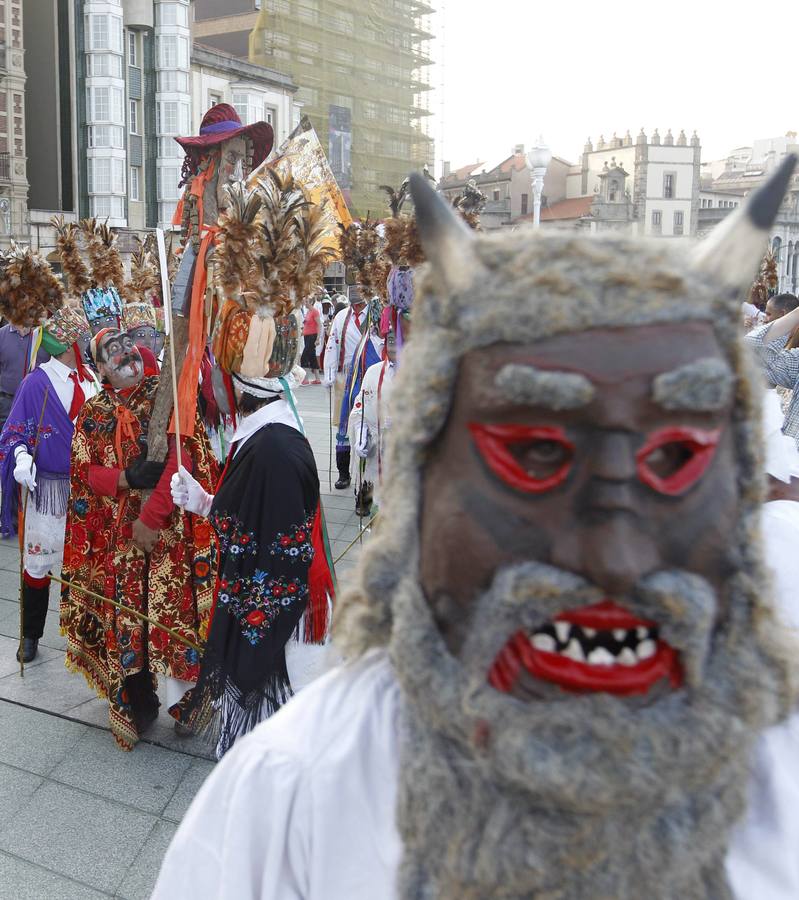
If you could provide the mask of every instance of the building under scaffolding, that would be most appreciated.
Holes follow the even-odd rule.
[[[234,53],[242,53],[242,32],[248,27],[249,60],[290,75],[299,88],[296,99],[304,104],[303,112],[309,116],[323,143],[328,146],[332,167],[356,215],[384,216],[386,209],[385,195],[378,185],[399,186],[410,170],[434,165],[434,143],[428,132],[431,55],[430,17],[435,10],[420,0],[262,0],[260,12],[253,11],[256,4],[233,3],[241,11],[235,14],[227,3],[224,14],[208,15],[214,5],[210,0],[195,2],[195,39]],[[249,12],[240,9],[249,4]]]

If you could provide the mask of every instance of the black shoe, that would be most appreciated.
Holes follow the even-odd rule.
[[[158,706],[152,706],[142,710],[134,710],[133,716],[137,732],[140,735],[144,734],[158,718]]]
[[[351,479],[349,475],[340,475],[338,479],[335,484],[335,488],[338,490],[344,490],[350,487],[351,483]]]
[[[24,636],[20,655],[20,650],[17,651],[16,657],[18,662],[21,661],[25,663],[28,663],[34,660],[37,655],[38,649],[38,639],[25,637]]]

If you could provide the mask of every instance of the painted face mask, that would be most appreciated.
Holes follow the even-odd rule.
[[[143,375],[143,364],[141,356],[133,340],[127,333],[114,332],[101,339],[99,351],[98,367],[102,375],[106,377],[113,388],[118,390],[127,389],[135,386],[141,382]]]
[[[350,657],[374,646],[387,646],[404,703],[397,818],[404,848],[401,897],[729,897],[723,861],[730,828],[744,807],[749,753],[758,731],[786,714],[793,702],[788,658],[773,611],[757,546],[760,485],[757,376],[738,342],[739,294],[751,280],[793,167],[788,161],[758,194],[697,249],[674,242],[544,231],[475,237],[420,177],[411,179],[417,221],[430,265],[414,306],[414,329],[392,397],[391,472],[381,510],[393,523],[366,546],[355,583],[339,601],[336,638]]]

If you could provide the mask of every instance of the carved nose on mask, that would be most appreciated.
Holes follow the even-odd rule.
[[[244,176],[243,167],[243,162],[240,158],[236,163],[234,169],[232,177],[232,181],[242,181]]]
[[[621,598],[630,593],[643,576],[659,568],[660,557],[655,543],[650,536],[642,531],[639,522],[631,516],[619,515],[583,531],[581,573],[593,584],[603,589],[609,596]]]
[[[596,442],[588,464],[589,468],[589,480],[585,490],[584,501],[588,510],[634,510],[633,486],[636,475],[636,463],[632,435],[624,432],[608,432],[601,435]]]

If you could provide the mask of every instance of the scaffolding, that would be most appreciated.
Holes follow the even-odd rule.
[[[297,97],[325,145],[331,148],[331,163],[355,215],[382,217],[385,213],[385,194],[378,188],[382,184],[398,186],[411,170],[434,165],[434,142],[429,133],[431,77],[430,43],[434,38],[429,23],[435,9],[420,0],[263,0],[261,12],[250,37],[250,61],[290,74],[299,86]]]

